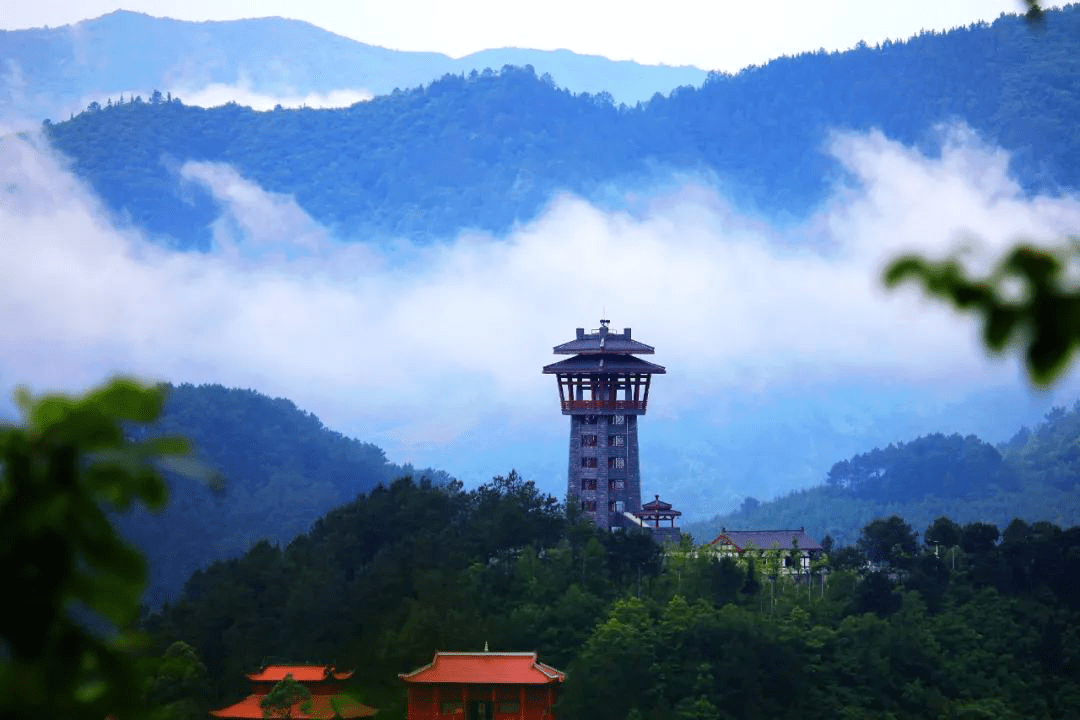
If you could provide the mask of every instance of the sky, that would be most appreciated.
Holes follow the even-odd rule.
[[[881,2],[870,0],[775,0],[768,2],[673,0],[627,3],[622,0],[548,0],[543,3],[519,3],[502,0],[394,0],[127,0],[122,6],[111,0],[11,0],[0,15],[0,29],[65,25],[120,9],[192,21],[236,19],[257,16],[280,16],[303,20],[358,41],[400,50],[437,51],[458,57],[484,49],[506,47],[561,49],[651,64],[695,65],[704,69],[733,71],[783,55],[822,49],[848,49],[861,40],[872,45],[887,39],[904,39],[923,30],[945,30],[1023,10],[1020,0],[909,0],[905,2]],[[1044,7],[1057,7],[1062,3],[1044,3]]]

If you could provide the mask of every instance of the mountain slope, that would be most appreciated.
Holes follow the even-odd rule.
[[[822,486],[797,491],[766,503],[747,497],[737,511],[685,526],[698,543],[709,541],[723,529],[805,528],[816,540],[830,534],[839,546],[856,542],[860,529],[873,519],[898,514],[918,530],[922,531],[943,514],[960,523],[987,522],[1003,528],[1016,518],[1032,521],[1047,520],[1062,525],[1080,524],[1080,401],[1070,409],[1054,408],[1033,431],[1022,427],[1011,440],[994,447],[973,436],[933,434],[875,449],[835,463]]]
[[[140,429],[147,434],[179,435],[191,440],[201,460],[223,475],[224,487],[218,492],[189,480],[170,478],[170,500],[162,514],[138,512],[118,516],[117,522],[126,536],[146,551],[152,571],[147,598],[153,606],[175,595],[192,572],[212,562],[242,554],[258,540],[287,543],[326,512],[398,477],[414,475],[413,467],[391,464],[379,447],[348,438],[323,426],[318,418],[282,398],[273,399],[251,390],[230,389],[217,385],[168,385],[168,399],[162,418],[151,428]],[[443,483],[448,478],[442,473],[427,471],[418,474]]]

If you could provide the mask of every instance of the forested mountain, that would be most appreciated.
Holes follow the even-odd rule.
[[[607,94],[572,94],[529,67],[445,77],[433,83],[338,110],[283,110],[259,113],[235,105],[209,110],[149,98],[102,107],[96,105],[70,120],[47,127],[49,137],[113,210],[154,234],[168,236],[184,247],[206,247],[217,207],[206,191],[181,179],[178,170],[188,160],[225,162],[265,189],[294,196],[303,209],[345,239],[376,239],[388,235],[425,239],[450,236],[467,227],[501,233],[536,216],[557,191],[571,191],[607,206],[625,207],[626,198],[611,189],[620,183],[644,189],[680,170],[719,178],[735,199],[767,213],[798,217],[816,205],[842,176],[824,150],[831,130],[881,128],[889,137],[931,148],[941,140],[936,125],[959,119],[1012,154],[1015,175],[1027,189],[1080,188],[1080,140],[1073,121],[1080,111],[1080,5],[1050,11],[1037,34],[1016,15],[946,33],[924,33],[905,42],[779,59],[734,75],[712,74],[701,88],[686,87],[634,107],[616,106]]]
[[[1012,519],[1047,520],[1063,525],[1080,524],[1080,401],[1070,409],[1054,408],[1035,429],[1021,428],[1012,439],[995,447],[973,436],[935,434],[874,449],[834,464],[821,486],[794,492],[767,503],[748,497],[738,511],[684,527],[701,543],[712,539],[723,529],[757,529],[803,527],[818,540],[828,534],[841,544],[854,543],[860,528],[872,519],[887,514],[899,514],[918,527],[926,527],[935,518],[943,514],[961,522],[987,522],[1003,527]]]
[[[561,51],[544,51],[512,48],[494,49],[455,59],[440,53],[397,51],[358,42],[300,21],[274,17],[218,22],[187,22],[121,10],[65,27],[0,31],[0,55],[6,63],[0,78],[0,119],[16,115],[39,121],[47,117],[61,119],[90,101],[153,88],[172,93],[200,91],[212,86],[225,86],[260,95],[299,98],[345,90],[376,95],[425,84],[445,74],[530,64],[574,92],[609,92],[620,102],[633,103],[679,86],[704,82],[706,71],[690,67],[650,66]]]
[[[1080,661],[1075,640],[1080,629],[1080,529],[1017,521],[1004,528],[938,519],[929,534],[938,545],[921,545],[912,527],[895,517],[866,525],[854,546],[837,550],[796,582],[768,565],[676,550],[664,556],[650,539],[639,535],[603,532],[565,516],[557,502],[512,473],[467,493],[456,483],[440,487],[400,479],[334,511],[284,548],[261,542],[241,558],[217,564],[192,576],[180,600],[146,619],[160,652],[174,642],[170,657],[186,653],[191,669],[158,703],[201,696],[204,707],[221,707],[246,693],[244,674],[268,661],[333,663],[356,670],[354,691],[387,718],[404,717],[405,691],[396,674],[424,665],[435,650],[538,650],[542,660],[569,672],[558,715],[569,720],[720,718],[956,717],[1071,717],[1080,711]],[[867,557],[877,562],[881,572],[868,572]]]
[[[191,440],[202,461],[222,476],[220,488],[170,476],[170,500],[162,514],[136,512],[117,517],[122,532],[145,552],[150,560],[151,576],[147,599],[153,606],[176,594],[191,573],[213,561],[239,556],[261,539],[283,544],[310,528],[313,522],[331,509],[355,499],[358,495],[402,476],[425,476],[440,484],[449,479],[442,473],[389,463],[381,448],[346,437],[323,426],[318,418],[297,408],[290,400],[273,399],[250,390],[228,389],[218,385],[167,385],[168,401],[160,421],[140,433],[183,436]]]

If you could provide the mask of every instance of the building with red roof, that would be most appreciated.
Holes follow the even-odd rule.
[[[250,720],[264,720],[261,702],[277,683],[289,676],[302,685],[312,694],[311,703],[305,711],[298,702],[291,710],[291,717],[299,720],[373,717],[378,711],[359,702],[346,695],[344,682],[354,675],[351,671],[338,671],[333,666],[313,665],[270,665],[246,676],[252,683],[252,692],[245,698],[230,706],[209,712],[212,717]]]
[[[412,672],[398,675],[408,686],[408,720],[546,720],[553,717],[552,706],[566,674],[539,661],[535,652],[485,652],[436,652],[431,663]]]

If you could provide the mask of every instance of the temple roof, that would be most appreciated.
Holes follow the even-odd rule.
[[[291,717],[298,720],[344,718],[342,719],[371,717],[377,714],[377,710],[361,703],[345,695],[330,696],[313,694],[307,713],[300,709],[300,703],[295,704],[291,711]],[[266,694],[252,694],[235,704],[219,710],[213,710],[209,713],[212,717],[263,720],[264,716],[260,703]]]
[[[625,328],[622,334],[609,331],[607,320],[601,320],[601,327],[596,331],[586,334],[583,328],[578,328],[576,338],[570,341],[554,347],[554,354],[592,354],[603,353],[626,354],[654,354],[654,347],[631,339],[631,328]]]
[[[246,674],[251,681],[261,681],[280,682],[286,675],[290,675],[298,682],[315,682],[327,680],[346,680],[353,675],[353,671],[337,671],[333,666],[315,665],[267,665],[258,672]]]
[[[800,550],[820,550],[821,546],[804,532],[803,528],[795,530],[756,530],[736,531],[724,529],[720,535],[708,544],[712,546],[731,544],[737,551],[741,552],[750,547],[757,549],[772,549],[787,550],[792,549],[794,540]]]
[[[564,681],[566,674],[537,660],[536,652],[518,652],[514,653],[492,652],[465,653],[461,652],[436,652],[432,663],[410,673],[403,673],[398,676],[406,682],[419,683],[496,684],[552,684]]]
[[[666,369],[662,366],[651,363],[629,355],[604,354],[580,355],[548,365],[543,368],[543,374],[568,373],[592,374],[601,373],[629,373],[652,374],[666,374]]]

